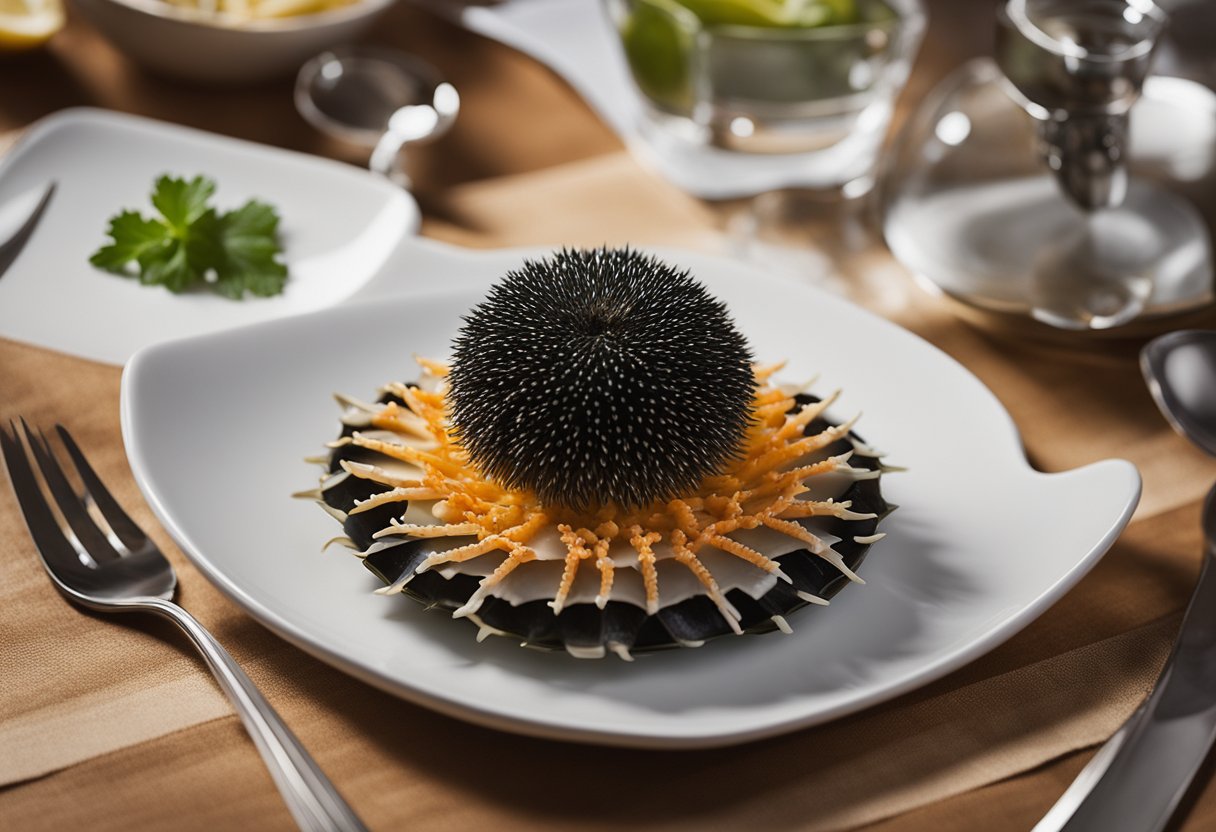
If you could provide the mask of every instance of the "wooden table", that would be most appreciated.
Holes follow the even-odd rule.
[[[1144,497],[1130,528],[1094,572],[1036,623],[988,656],[921,690],[830,725],[733,749],[679,754],[609,750],[512,737],[443,718],[365,686],[286,645],[221,597],[158,532],[182,576],[181,599],[233,652],[373,828],[447,829],[773,828],[777,829],[1022,830],[1030,827],[1147,691],[1169,648],[1200,563],[1199,508],[1216,465],[1168,431],[1145,392],[1135,362],[1136,343],[1060,344],[1004,335],[960,322],[937,300],[919,292],[864,221],[829,209],[808,210],[802,244],[859,302],[915,331],[957,358],[991,387],[1015,418],[1033,465],[1052,472],[1119,455],[1136,462],[1145,478]],[[291,822],[238,722],[187,646],[155,622],[114,621],[80,613],[57,596],[40,571],[11,499],[0,496],[0,829],[291,828]],[[684,195],[640,169],[582,101],[556,77],[527,58],[404,5],[391,11],[374,40],[415,52],[436,64],[460,90],[465,108],[453,132],[411,158],[427,235],[465,245],[670,243],[714,249],[729,247],[732,221],[758,205],[708,205]],[[43,52],[0,60],[0,144],[46,113],[78,104],[127,111],[288,148],[357,161],[318,135],[292,109],[289,80],[225,92],[191,87],[145,75],[75,17]],[[143,525],[155,526],[126,469],[118,427],[118,370],[0,339],[0,415],[68,422]],[[931,28],[899,112],[905,114],[951,67],[990,48],[994,3],[931,1]],[[1184,830],[1216,826],[1216,788],[1199,789]]]

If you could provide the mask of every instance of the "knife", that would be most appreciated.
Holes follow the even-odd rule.
[[[1209,544],[1200,579],[1184,618],[1179,638],[1151,695],[1127,723],[1103,746],[1056,804],[1034,828],[1034,832],[1080,832],[1084,830],[1132,830],[1136,832],[1156,832],[1167,825],[1216,739],[1216,563],[1216,548]],[[1214,489],[1208,500],[1211,511]]]
[[[53,180],[39,194],[38,189],[33,189],[11,200],[0,209],[0,276],[1,278],[16,259],[30,238],[50,203],[56,191],[56,184]]]

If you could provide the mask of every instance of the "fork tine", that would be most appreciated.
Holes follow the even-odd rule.
[[[32,431],[22,418],[27,441],[42,472],[44,480],[61,513],[79,542],[96,563],[101,564],[121,557],[90,515],[66,477],[52,449],[41,431]]]
[[[142,529],[133,521],[104,485],[71,435],[63,425],[56,424],[55,429],[70,457],[84,485],[87,494],[92,498],[98,509],[120,541],[131,551],[136,551],[148,543],[149,539]]]
[[[13,492],[17,499],[28,529],[46,568],[62,587],[64,582],[57,576],[64,575],[73,578],[87,577],[93,570],[82,563],[76,550],[67,539],[51,511],[34,474],[22,444],[17,424],[11,421],[8,431],[0,425],[0,453],[4,458]]]

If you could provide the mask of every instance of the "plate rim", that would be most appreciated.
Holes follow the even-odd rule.
[[[966,374],[979,390],[988,395],[1016,444],[1022,474],[1042,478],[1093,476],[1102,469],[1106,476],[1123,478],[1126,495],[1122,511],[1113,519],[1099,540],[1038,596],[980,636],[963,643],[893,683],[810,714],[743,729],[690,733],[598,729],[494,711],[458,695],[443,696],[403,683],[401,679],[359,663],[296,630],[293,625],[233,581],[195,545],[166,508],[154,486],[136,429],[134,403],[144,364],[163,350],[187,349],[197,341],[225,339],[231,332],[267,327],[347,308],[396,302],[450,299],[471,294],[476,287],[466,284],[442,287],[412,288],[373,298],[355,298],[322,310],[149,345],[139,350],[123,369],[120,402],[122,435],[133,476],[154,514],[194,566],[241,609],[284,640],[352,676],[400,698],[462,720],[503,731],[554,740],[646,749],[697,749],[737,745],[832,721],[897,697],[940,678],[991,651],[1021,631],[1055,603],[1096,565],[1126,527],[1139,501],[1143,483],[1138,470],[1129,460],[1103,459],[1067,471],[1044,473],[1031,467],[1014,420],[990,389],[963,365],[925,339],[859,306],[854,308],[877,324],[892,327],[915,339]],[[536,255],[537,247],[485,251],[450,248],[452,255],[483,261]],[[754,268],[700,252],[648,246],[644,249],[669,256],[719,260],[733,268],[759,276]],[[802,284],[792,284],[818,295],[823,291]]]

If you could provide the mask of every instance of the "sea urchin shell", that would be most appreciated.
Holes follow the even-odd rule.
[[[385,584],[380,594],[403,594],[477,624],[479,640],[489,634],[507,635],[532,648],[564,650],[579,657],[621,656],[676,646],[693,646],[726,633],[791,631],[785,617],[808,604],[824,604],[855,575],[871,544],[883,537],[877,526],[892,507],[882,498],[879,479],[884,469],[876,453],[850,430],[851,421],[836,425],[823,415],[836,396],[824,400],[762,383],[776,368],[755,368],[758,385],[745,455],[724,474],[706,479],[698,490],[661,506],[629,511],[613,508],[590,514],[541,507],[531,494],[503,490],[468,474],[467,457],[444,428],[444,393],[398,383],[388,384],[379,403],[363,403],[343,396],[342,434],[324,459],[328,473],[318,488],[298,495],[315,499],[342,525],[343,534],[331,542],[350,547]],[[442,373],[444,368],[427,361],[427,373]]]
[[[527,262],[492,288],[487,298],[470,312],[456,340],[448,396],[455,433],[481,472],[505,487],[534,491],[543,503],[582,509],[610,504],[633,508],[687,493],[738,456],[746,432],[755,382],[748,347],[722,305],[688,274],[631,249],[564,250],[545,260]]]

